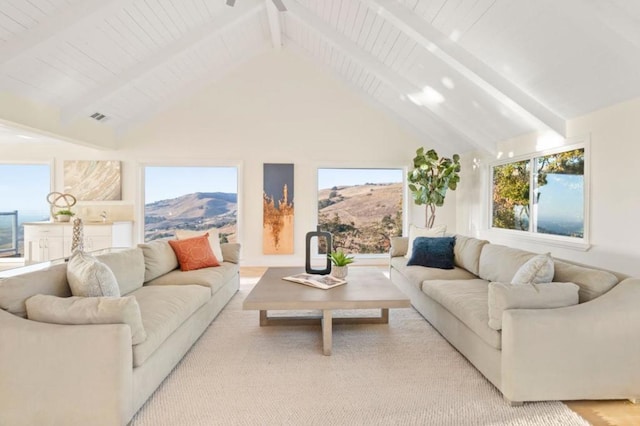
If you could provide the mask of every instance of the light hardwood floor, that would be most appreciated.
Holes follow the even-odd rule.
[[[640,425],[640,404],[633,404],[627,400],[616,400],[612,401],[570,401],[564,402],[567,406],[595,426],[635,426]],[[244,278],[257,278],[263,275],[268,267],[258,267],[244,266],[240,268],[240,275]],[[386,265],[377,267],[382,270],[387,270]]]

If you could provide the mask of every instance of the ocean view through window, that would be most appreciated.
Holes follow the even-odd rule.
[[[0,210],[0,222],[0,257],[20,257],[24,255],[24,229],[23,225],[25,222],[44,221],[49,220],[49,205],[46,199],[47,195],[51,190],[51,173],[49,164],[0,164]],[[17,229],[13,227],[17,222]]]
[[[322,230],[332,232],[334,248],[353,254],[381,254],[389,252],[391,236],[401,236],[403,225],[403,197],[404,173],[403,169],[328,168],[318,168],[318,224]]]
[[[144,201],[144,221],[145,241],[174,236],[177,229],[204,230],[215,228],[219,230],[221,242],[237,242],[237,231],[238,169],[234,167],[200,166],[145,166],[144,171],[145,190]]]
[[[527,159],[503,163],[492,167],[492,227],[506,229],[581,239],[585,237],[585,148],[579,148],[534,156]]]

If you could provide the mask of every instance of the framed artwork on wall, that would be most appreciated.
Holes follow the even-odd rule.
[[[122,200],[121,187],[121,166],[120,161],[110,160],[65,160],[63,168],[64,174],[64,192],[72,194],[80,201],[107,201]]]
[[[272,164],[264,163],[263,173],[263,254],[294,254],[293,244],[294,236],[294,164]]]

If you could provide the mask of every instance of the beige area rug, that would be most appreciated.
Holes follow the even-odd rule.
[[[258,311],[242,311],[242,302],[256,281],[243,278],[240,290],[175,369],[133,419],[131,425],[413,425],[589,425],[586,421],[560,402],[528,403],[521,407],[508,407],[500,393],[455,350],[412,308],[391,310],[389,325],[334,325],[333,356],[323,356],[320,326],[284,326],[258,327]]]

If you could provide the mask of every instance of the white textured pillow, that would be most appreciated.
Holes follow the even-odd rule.
[[[554,263],[549,253],[534,256],[519,268],[512,279],[512,284],[535,284],[552,282],[554,277]]]
[[[142,321],[140,309],[135,296],[115,297],[73,297],[63,298],[47,295],[35,295],[26,301],[27,318],[36,321],[55,324],[72,325],[101,324],[125,324],[130,325],[133,345],[143,342],[147,337]]]
[[[120,292],[116,277],[109,267],[92,256],[81,251],[77,251],[70,257],[67,267],[67,279],[73,296],[89,297],[110,296],[120,297]]]
[[[412,224],[409,228],[408,245],[407,252],[404,257],[410,260],[413,250],[413,245],[415,238],[420,237],[444,237],[446,230],[446,225],[438,225],[431,228],[418,227]]]
[[[575,305],[579,302],[578,294],[579,286],[573,283],[556,283],[556,282],[537,284],[511,284],[492,282],[488,288],[488,298],[489,326],[496,331],[502,329],[502,316],[504,311],[508,309],[530,309],[555,308]]]
[[[223,262],[223,256],[220,243],[219,231],[215,227],[205,231],[181,230],[176,230],[175,235],[178,240],[186,239],[200,236],[205,235],[207,232],[209,235],[208,239],[212,250],[214,255],[219,262]]]

